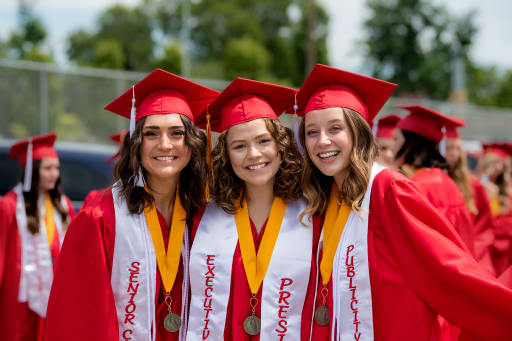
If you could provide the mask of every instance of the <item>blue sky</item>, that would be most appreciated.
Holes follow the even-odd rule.
[[[512,0],[432,0],[437,3],[445,5],[453,13],[462,14],[473,8],[477,9],[478,13],[476,19],[479,30],[471,54],[478,63],[486,65],[497,65],[502,68],[512,69],[512,19]],[[65,38],[72,31],[79,28],[90,29],[94,27],[96,17],[105,8],[115,3],[130,5],[140,2],[137,0],[33,0],[35,11],[42,19],[50,34],[48,47],[56,52],[56,57],[59,62],[65,61]],[[357,47],[357,41],[362,40],[362,33],[361,24],[367,14],[364,4],[364,0],[319,0],[327,9],[331,15],[329,45],[330,59],[333,66],[359,72],[365,69],[361,49]],[[0,0],[0,38],[5,39],[10,32],[15,29],[17,17],[17,0]]]

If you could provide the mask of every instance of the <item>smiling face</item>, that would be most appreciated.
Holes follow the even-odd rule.
[[[226,146],[231,164],[232,168],[236,175],[248,185],[259,187],[271,184],[273,186],[276,174],[279,169],[281,161],[276,142],[268,130],[265,123],[264,119],[257,119],[245,123],[239,124],[229,128],[226,138]]]
[[[309,157],[314,164],[324,175],[343,178],[345,177],[350,163],[350,156],[353,146],[353,138],[351,130],[347,124],[345,116],[341,108],[326,108],[328,109],[315,110],[308,112],[305,116],[305,144]]]
[[[42,192],[46,192],[54,189],[59,178],[60,174],[60,166],[59,159],[55,158],[42,158],[39,168],[39,190]]]
[[[148,182],[162,181],[167,182],[171,179],[179,177],[180,173],[187,165],[191,157],[191,152],[185,141],[186,133],[184,125],[179,114],[164,114],[160,115],[151,115],[146,117],[142,131],[142,143],[140,147],[140,155],[141,163],[146,172]]]

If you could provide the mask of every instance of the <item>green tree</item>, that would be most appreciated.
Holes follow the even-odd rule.
[[[175,43],[170,43],[165,47],[163,56],[161,59],[157,60],[154,66],[156,68],[161,68],[169,72],[177,74],[181,73],[181,68],[182,58],[183,58],[181,49],[179,45]]]
[[[374,76],[398,83],[397,93],[411,93],[420,94],[439,99],[446,99],[451,89],[451,81],[452,63],[455,55],[465,59],[477,28],[474,24],[474,12],[453,19],[444,7],[436,5],[427,0],[366,0],[371,14],[364,24],[366,35],[365,42],[366,52]]]
[[[306,24],[304,0],[201,0],[190,1],[191,11],[191,52],[188,58],[193,58],[194,66],[192,72],[195,77],[211,77],[217,75],[216,70],[220,68],[225,70],[227,65],[234,61],[229,62],[224,59],[233,57],[233,46],[230,50],[230,56],[227,55],[228,45],[237,40],[248,38],[257,43],[269,53],[268,70],[260,72],[260,77],[276,79],[286,83],[291,82],[299,86],[304,79],[305,67]],[[169,39],[179,37],[182,21],[182,10],[181,1],[153,0],[144,0],[144,9],[156,18],[154,24],[156,29]],[[327,36],[328,16],[324,9],[317,3],[316,8],[316,17],[317,61],[327,63]],[[296,19],[289,15],[291,8],[302,15]],[[198,72],[209,72],[202,75]]]
[[[224,63],[224,72],[227,79],[231,79],[237,77],[237,76],[249,78],[259,78],[267,72],[270,64],[270,53],[259,42],[248,37],[237,39],[238,38],[232,39],[227,43],[225,55],[223,59]]]
[[[152,35],[153,29],[150,17],[138,7],[132,8],[119,5],[115,5],[104,11],[98,18],[98,28],[96,32],[88,32],[82,29],[73,32],[68,38],[69,46],[67,52],[69,58],[77,64],[130,70],[146,70],[150,69],[154,61],[153,51],[156,46]]]
[[[18,27],[15,31],[11,33],[7,43],[7,47],[14,58],[46,62],[51,62],[53,57],[43,52],[41,48],[47,36],[46,30],[39,18],[37,18],[28,1],[20,1],[18,12],[18,18],[19,22]]]

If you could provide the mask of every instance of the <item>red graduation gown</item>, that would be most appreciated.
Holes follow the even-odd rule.
[[[477,211],[476,213],[470,213],[473,219],[474,237],[474,254],[478,262],[494,274],[495,272],[491,257],[491,248],[495,240],[494,231],[493,217],[489,202],[485,188],[477,177],[471,175],[470,181],[473,193],[473,198]]]
[[[84,340],[107,341],[119,340],[118,323],[114,299],[111,284],[111,278],[115,238],[115,214],[114,210],[112,192],[108,190],[96,203],[92,203],[80,212],[69,227],[61,253],[61,257],[52,288],[48,307],[45,340],[50,341],[75,341]],[[165,290],[158,270],[156,276],[156,310],[157,341],[176,341],[179,337],[179,332],[171,333],[166,331],[163,326],[163,321],[168,312],[165,302]],[[179,314],[181,310],[183,270],[181,261],[174,285],[171,291],[173,312]],[[166,226],[164,217],[158,212],[159,219],[163,234],[164,244],[167,250],[170,231]]]
[[[466,252],[462,241],[446,218],[423,196],[414,183],[392,170],[384,170],[376,176],[371,190],[368,232],[368,253],[373,314],[374,337],[375,341],[391,341],[404,340],[427,341],[436,340],[438,314],[445,316],[450,322],[460,327],[468,333],[485,340],[512,340],[512,327],[510,320],[512,313],[512,292],[501,284]],[[314,322],[312,341],[329,341],[333,313],[328,326],[321,326]],[[328,308],[332,311],[332,280],[330,280],[327,301]],[[321,305],[320,283],[317,294],[316,308]],[[313,222],[320,225],[323,221],[318,218]],[[354,323],[350,318],[341,323]]]
[[[473,220],[466,206],[463,196],[455,182],[442,170],[438,168],[431,168],[427,169],[423,169],[410,178],[416,185],[416,186],[439,212],[448,219],[464,242],[469,251],[474,255],[474,237]]]
[[[229,303],[228,303],[224,333],[224,340],[229,341],[260,341],[260,335],[251,336],[246,333],[243,328],[243,323],[245,318],[251,315],[250,299],[252,295],[250,289],[246,276],[239,243],[237,243],[233,257],[230,293]],[[302,313],[301,337],[301,341],[305,341],[309,340],[311,328],[311,319],[313,312],[315,282],[316,278],[316,254],[317,246],[320,234],[320,225],[316,225],[313,231],[312,260],[308,288]],[[266,221],[258,235],[254,223],[250,220],[252,233],[256,251],[257,252],[262,241],[266,226]],[[261,317],[261,304],[257,304],[255,315]],[[262,288],[263,284],[261,285],[257,295],[258,302],[261,302]]]
[[[27,302],[18,302],[19,284],[21,273],[21,242],[16,217],[16,206],[17,196],[14,191],[10,191],[5,196],[0,199],[0,340],[5,341],[29,341],[42,340],[44,332],[45,319],[41,317],[30,309]],[[54,271],[59,257],[60,247],[58,232],[56,229],[54,239],[50,249],[51,254],[54,261]],[[65,197],[69,210],[70,217],[73,217],[75,213],[69,198]]]

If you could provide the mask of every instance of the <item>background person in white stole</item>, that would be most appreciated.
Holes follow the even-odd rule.
[[[18,158],[23,170],[20,175],[20,182],[0,200],[0,340],[9,341],[33,341],[40,340],[44,334],[46,307],[54,272],[67,225],[75,213],[69,198],[62,193],[59,161],[57,153],[53,146],[56,139],[56,133],[34,137],[29,140],[19,141],[11,146],[9,158]],[[32,156],[27,152],[31,143]]]
[[[292,130],[280,124],[277,118],[293,100],[296,90],[272,84],[238,78],[229,85],[209,107],[212,130],[221,133],[212,154],[213,161],[212,198],[203,215],[194,239],[190,261],[191,289],[190,322],[186,340],[231,340],[235,341],[264,340],[309,340],[314,287],[308,291],[309,287],[314,286],[314,242],[312,226],[303,226],[298,219],[306,204],[300,189],[300,179],[302,171],[302,159],[295,144]],[[253,314],[250,303],[254,291],[254,316],[261,320],[261,331],[253,325],[244,328],[244,321]],[[249,279],[256,267],[250,268],[246,266],[248,262],[258,266],[258,278],[264,282],[259,286]],[[258,252],[258,259],[247,260],[244,255],[247,246],[252,247],[254,257]],[[261,254],[269,254],[268,270],[261,262]],[[282,222],[274,219],[280,208],[285,211]],[[238,216],[247,223],[239,224]],[[271,238],[277,235],[275,243]]]
[[[330,318],[328,325],[320,325],[315,319],[312,340],[318,341],[361,340],[395,341],[413,339],[419,341],[435,340],[436,314],[443,315],[447,320],[461,328],[468,339],[495,340],[512,340],[512,327],[509,320],[512,315],[512,291],[502,285],[464,250],[462,242],[451,225],[427,200],[416,188],[412,182],[396,172],[374,164],[377,148],[368,123],[377,113],[396,87],[392,84],[318,64],[302,85],[297,96],[299,108],[305,115],[300,127],[300,137],[306,149],[303,189],[309,203],[306,213],[329,214],[329,203],[336,208],[341,199],[352,212],[346,224],[335,225],[331,237],[342,229],[340,244],[335,243],[338,253],[334,258],[332,274],[327,283],[329,293],[326,302]],[[324,285],[320,279],[316,307],[322,306],[320,291]],[[322,262],[330,240],[323,239]],[[341,193],[340,197],[329,197],[331,188],[335,189],[335,194]],[[343,205],[340,213],[346,212]]]
[[[183,340],[186,331],[187,285],[187,263],[189,246],[186,237],[193,222],[192,216],[204,203],[206,137],[204,133],[194,125],[194,118],[217,96],[218,92],[164,71],[158,68],[106,107],[111,112],[133,119],[131,133],[126,139],[115,169],[116,184],[80,212],[70,226],[50,298],[46,336],[47,341],[92,340],[98,341],[127,340],[146,341],[150,340],[169,341]],[[177,330],[168,330],[164,323],[169,313],[180,315],[182,324],[177,323]],[[175,278],[169,289],[166,283],[166,274],[174,272]],[[163,254],[163,263],[172,265],[163,271],[159,256]],[[131,116],[132,97],[134,93],[135,101]],[[172,259],[165,259],[170,255],[174,255]],[[143,188],[145,181],[148,191]]]

